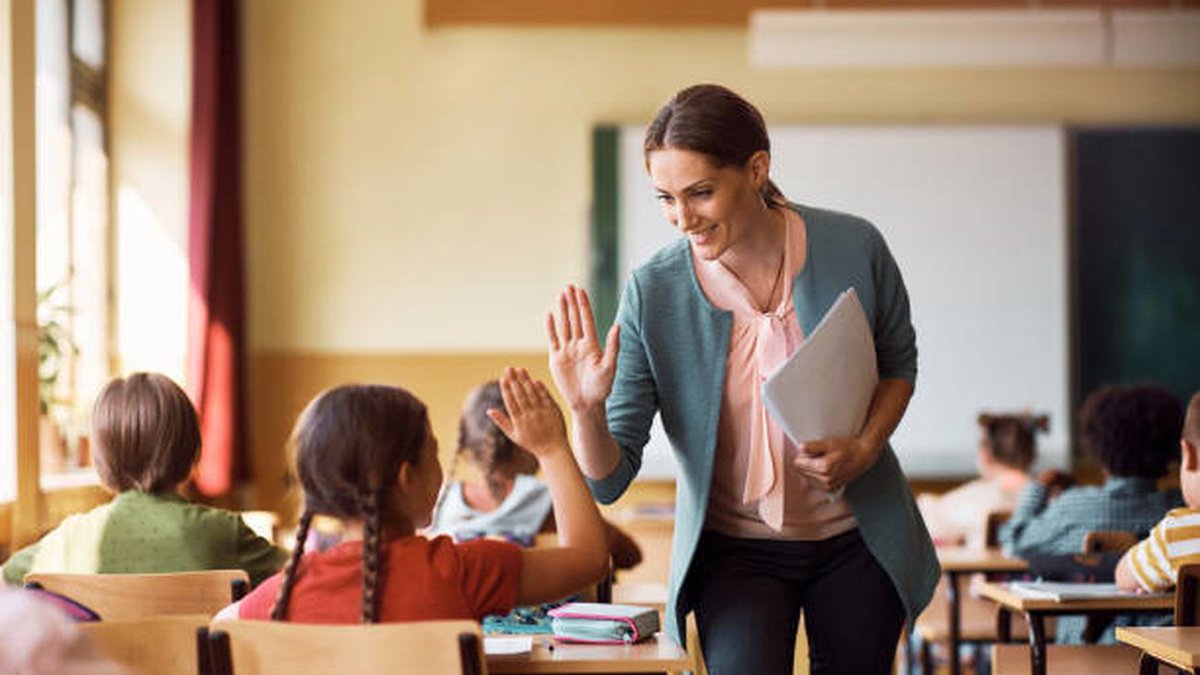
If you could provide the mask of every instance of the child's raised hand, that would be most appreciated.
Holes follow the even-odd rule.
[[[512,441],[540,458],[559,450],[569,450],[564,419],[561,411],[550,395],[544,383],[533,379],[524,368],[507,368],[500,379],[501,394],[508,412],[496,409],[487,410],[488,416]]]

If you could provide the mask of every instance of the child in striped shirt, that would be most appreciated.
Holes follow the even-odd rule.
[[[1119,587],[1126,590],[1141,590],[1149,592],[1166,592],[1175,586],[1179,569],[1183,564],[1200,563],[1200,392],[1192,397],[1188,406],[1181,439],[1180,484],[1186,506],[1172,510],[1154,527],[1149,536],[1127,551],[1120,561],[1116,571],[1116,582]]]

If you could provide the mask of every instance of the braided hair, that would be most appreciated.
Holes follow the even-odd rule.
[[[381,548],[384,525],[394,517],[396,506],[388,498],[396,493],[396,480],[403,463],[416,464],[429,433],[426,407],[405,389],[381,385],[346,385],[327,390],[314,399],[300,416],[289,443],[304,496],[304,508],[294,552],[285,570],[279,593],[271,613],[271,620],[285,620],[292,591],[299,575],[305,541],[313,517],[318,514],[344,519],[356,519],[364,522],[362,623],[377,623],[379,610],[379,587],[384,576]]]

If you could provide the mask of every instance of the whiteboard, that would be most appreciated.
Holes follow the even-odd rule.
[[[1039,436],[1039,466],[1067,467],[1069,442],[1068,331],[1065,135],[1059,126],[807,126],[772,128],[772,177],[791,201],[861,215],[879,227],[899,265],[909,292],[919,354],[916,393],[891,442],[908,476],[960,476],[974,473],[978,433],[975,418],[981,410],[1049,412],[1051,433]],[[636,266],[678,236],[662,216],[645,171],[642,154],[643,126],[627,126],[620,133],[618,272],[622,285]],[[677,467],[657,419],[639,478],[671,478]]]

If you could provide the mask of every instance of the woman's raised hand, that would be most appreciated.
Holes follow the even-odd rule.
[[[487,411],[489,417],[514,444],[526,449],[539,458],[547,456],[557,450],[569,450],[564,419],[561,411],[550,395],[545,384],[532,378],[525,369],[507,367],[500,380],[501,394],[507,412],[494,408]]]
[[[594,316],[586,290],[571,286],[560,293],[557,317],[553,311],[547,315],[547,327],[550,344],[549,366],[555,383],[573,411],[581,412],[603,404],[611,391],[614,379],[619,336],[618,327],[615,323],[606,337],[606,347],[602,350],[596,334]]]

